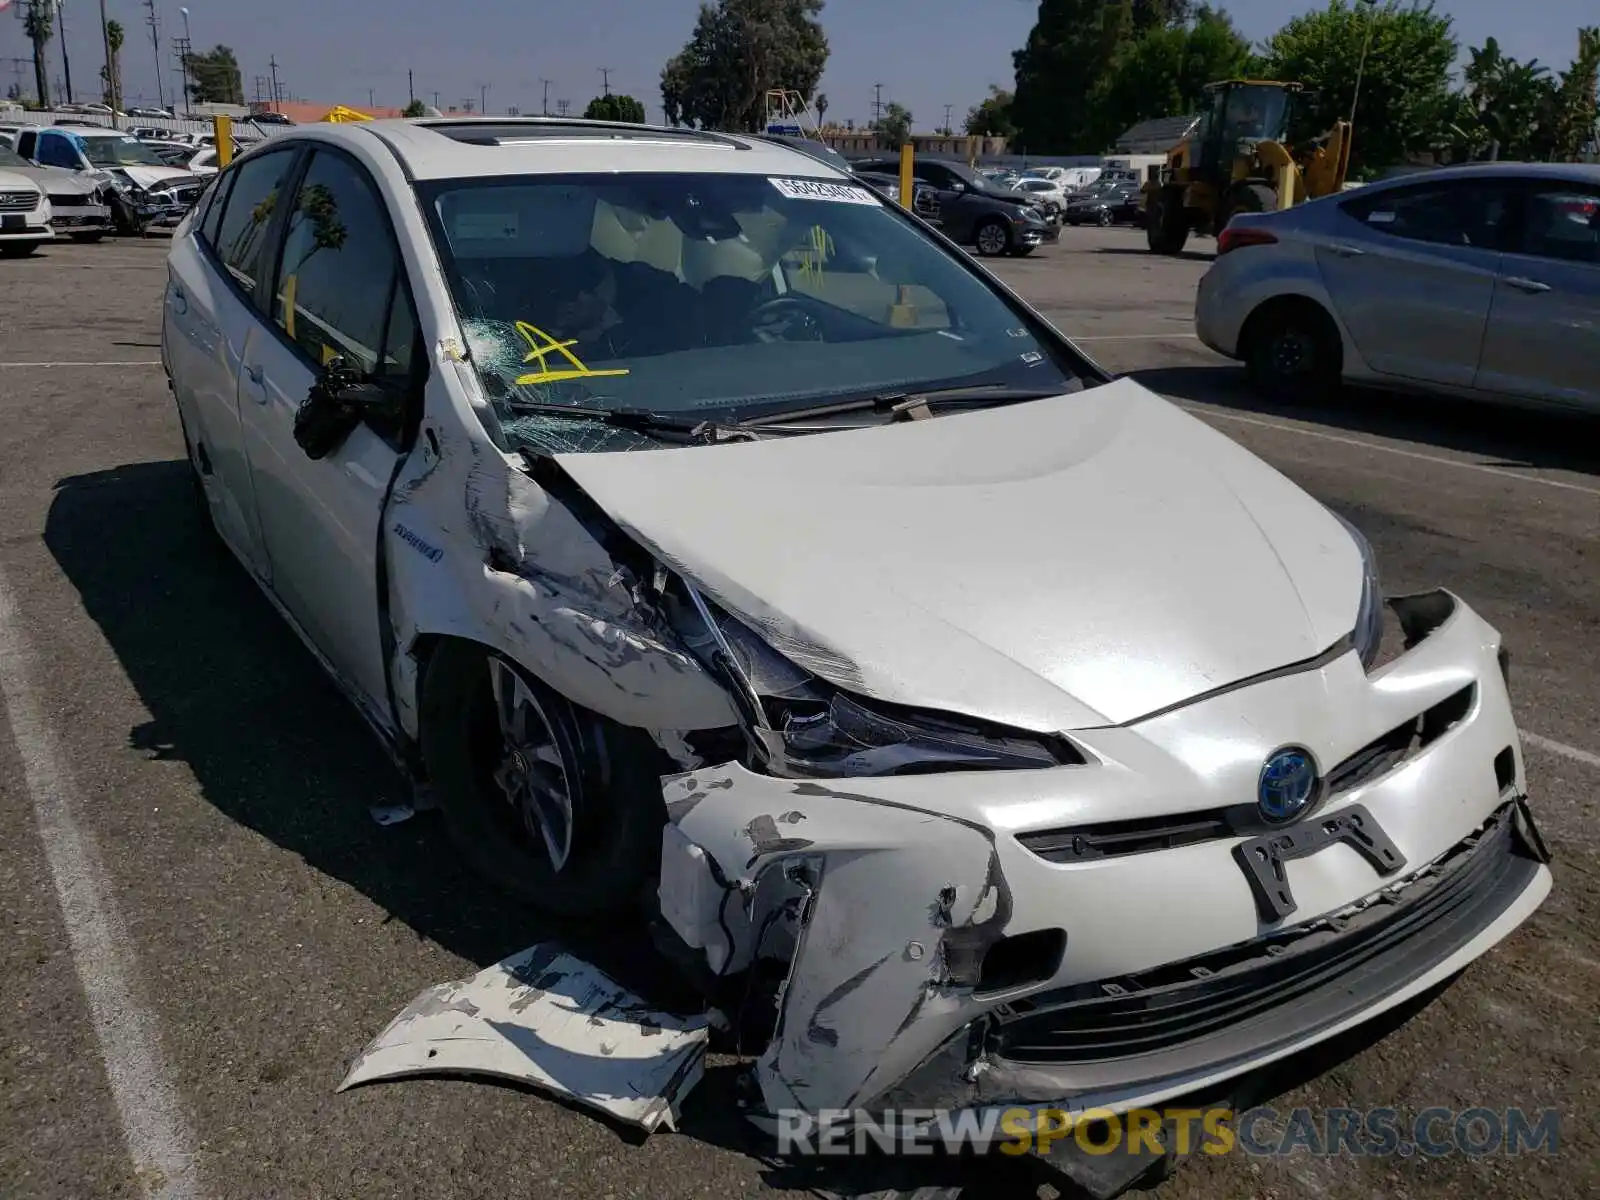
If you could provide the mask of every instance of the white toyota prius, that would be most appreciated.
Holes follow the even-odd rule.
[[[1351,1028],[1446,980],[1507,936],[1544,900],[1552,874],[1529,808],[1500,635],[1450,591],[1385,598],[1369,545],[1353,527],[1239,446],[1131,380],[1112,379],[951,242],[823,162],[756,137],[587,122],[477,119],[301,126],[246,152],[218,176],[174,238],[164,303],[163,351],[204,516],[439,809],[462,853],[501,888],[561,915],[647,905],[669,956],[702,981],[712,1004],[768,1010],[753,1074],[765,1113],[902,1106],[987,1109],[1018,1102],[1122,1110],[1218,1085]],[[583,1091],[570,1034],[556,1086]]]

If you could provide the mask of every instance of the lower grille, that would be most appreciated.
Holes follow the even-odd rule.
[[[92,202],[89,196],[81,194],[51,194],[48,198],[53,208],[75,208],[89,206]]]
[[[0,212],[31,212],[38,206],[42,197],[37,192],[11,191],[0,191]]]
[[[1355,1013],[1402,987],[1463,946],[1502,912],[1536,873],[1539,859],[1523,846],[1517,800],[1502,807],[1485,825],[1397,892],[1343,918],[1325,919],[1133,977],[1082,985],[1013,1002],[1002,1015],[991,1050],[1002,1059],[1031,1064],[1083,1064],[1206,1047],[1205,1058],[1228,1057],[1225,1043],[1248,1044],[1251,1050],[1295,1040]]]

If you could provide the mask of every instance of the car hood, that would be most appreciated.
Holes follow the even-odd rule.
[[[51,194],[63,195],[80,194],[90,198],[99,187],[96,181],[86,178],[80,173],[56,167],[40,166],[31,166],[26,168],[16,167],[2,168],[5,172],[15,175],[23,175],[31,179]]]
[[[0,189],[28,192],[37,192],[42,191],[37,182],[27,173],[19,169],[5,168],[0,170]]]
[[[1318,656],[1353,630],[1364,576],[1360,551],[1331,512],[1243,448],[1129,379],[1056,398],[885,426],[718,446],[557,456],[561,467],[624,529],[807,670],[867,696],[1045,731],[1123,724],[1229,684]]]
[[[147,190],[158,184],[176,181],[184,183],[197,182],[196,178],[191,172],[178,168],[162,166],[130,165],[107,169],[121,173],[138,186]]]

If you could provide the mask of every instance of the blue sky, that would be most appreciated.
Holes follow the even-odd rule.
[[[688,38],[699,3],[690,0],[188,0],[190,28],[197,47],[230,44],[240,58],[248,96],[275,57],[282,82],[295,98],[360,105],[406,103],[408,67],[415,71],[417,96],[449,106],[488,88],[489,110],[538,112],[548,77],[551,103],[565,97],[579,110],[602,88],[601,67],[610,68],[611,89],[635,95],[660,120],[660,66]],[[1024,42],[1037,10],[1036,0],[829,0],[823,19],[833,49],[823,84],[834,119],[870,120],[875,83],[883,84],[882,97],[910,107],[920,129],[942,124],[947,103],[958,118],[994,84],[1011,85],[1010,53]],[[1464,45],[1496,35],[1507,53],[1564,68],[1574,54],[1579,21],[1600,22],[1600,0],[1528,0],[1517,6],[1491,0],[1439,0],[1438,9],[1452,14]],[[128,28],[123,77],[129,103],[156,96],[154,56],[140,0],[107,0],[108,14]],[[67,43],[80,100],[87,84],[96,87],[103,56],[98,38],[96,0],[66,0]],[[1289,15],[1322,6],[1320,0],[1223,0],[1242,31],[1256,40],[1270,35]],[[19,20],[0,12],[0,91],[15,78],[11,57],[32,54]],[[176,72],[165,39],[183,34],[178,0],[156,0],[164,37],[161,69],[169,98]],[[52,81],[61,74],[60,45],[49,47]],[[31,64],[20,67],[31,91]]]

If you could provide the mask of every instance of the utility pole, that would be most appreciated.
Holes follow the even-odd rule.
[[[881,99],[881,94],[884,84],[882,83],[874,83],[874,99],[873,103],[874,125],[876,125],[881,119],[883,107]]]
[[[950,136],[953,131],[951,123],[953,105],[949,103],[944,104],[945,112],[944,128],[946,136]]]
[[[486,114],[487,110],[486,95],[489,84],[480,84],[480,99],[479,110],[480,114]]]
[[[602,74],[603,82],[603,95],[608,96],[611,94],[609,84],[609,75],[612,69],[608,67],[600,67],[598,71]]]
[[[190,73],[191,66],[192,44],[189,34],[188,7],[181,7],[180,11],[184,26],[184,37],[180,40],[176,39],[182,80],[182,86],[180,110],[187,107],[193,100],[194,85]]]
[[[62,58],[66,99],[69,104],[75,103],[68,53],[68,41],[64,10],[64,0],[53,0],[57,21]]]
[[[564,118],[568,115],[570,107],[570,101],[566,99],[557,99],[557,108],[559,116]]]
[[[12,65],[14,76],[14,81],[17,94],[21,96],[24,86],[23,70],[25,65],[31,65],[32,61],[30,58],[18,57],[3,59]]]
[[[414,103],[416,99],[414,87],[414,71],[408,68],[408,101]]]
[[[375,93],[375,89],[369,87],[369,108],[375,107],[375,101],[374,97]]]
[[[440,108],[440,93],[436,90],[432,93],[433,97],[433,106],[436,110]]]
[[[164,91],[161,72],[159,21],[155,0],[145,0],[148,11],[147,21],[150,31],[155,62],[155,76],[158,93],[158,107],[165,109]]]
[[[112,49],[106,10],[106,0],[100,0],[99,5],[105,55],[107,84],[112,112],[111,123],[113,129],[120,128],[118,114],[121,108],[120,90],[116,76],[115,61]]]
[[[1349,119],[1352,126],[1354,125],[1364,71],[1365,62],[1370,48],[1376,9],[1376,0],[1357,0],[1356,8],[1366,5],[1368,14],[1363,45],[1359,60]]]
[[[552,80],[546,79],[541,79],[540,82],[543,88],[542,115],[547,117],[550,115],[549,102],[549,93]]]
[[[273,111],[281,111],[281,92],[277,74],[278,68],[274,56],[269,57],[269,69],[271,73],[271,80]]]

